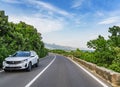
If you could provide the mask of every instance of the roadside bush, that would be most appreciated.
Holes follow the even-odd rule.
[[[120,73],[120,64],[113,64],[109,66],[109,69],[113,70]]]

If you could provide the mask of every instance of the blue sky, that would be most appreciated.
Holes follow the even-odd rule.
[[[43,41],[47,43],[54,43],[60,45],[75,47],[82,49],[87,49],[86,42],[93,39],[96,39],[98,35],[102,35],[103,36],[107,39],[109,34],[108,32],[108,28],[113,26],[114,25],[120,26],[120,9],[119,11],[120,5],[120,0],[0,0],[0,10],[5,10],[6,15],[10,16],[9,17],[9,21],[11,21],[15,23],[18,23],[19,21],[23,21],[27,23],[28,24],[30,24],[37,28],[38,32],[42,33]]]

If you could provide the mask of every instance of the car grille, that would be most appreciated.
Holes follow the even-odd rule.
[[[21,63],[21,61],[6,61],[7,64],[17,64]]]
[[[5,67],[8,68],[22,68],[19,66],[17,67]]]
[[[19,66],[15,67],[5,67],[5,69],[21,69],[21,67]]]

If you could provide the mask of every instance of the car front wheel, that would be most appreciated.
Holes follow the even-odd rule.
[[[39,65],[39,60],[38,58],[36,65],[35,63],[35,67],[38,67]]]
[[[25,70],[30,71],[31,71],[32,67],[31,61],[28,65],[27,69]]]

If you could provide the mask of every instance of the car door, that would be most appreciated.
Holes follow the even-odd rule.
[[[31,59],[30,57],[32,64],[33,65],[36,63],[35,56],[33,52],[31,52]]]
[[[35,63],[37,63],[38,57],[38,56],[35,51],[34,53],[33,51],[34,55]]]

